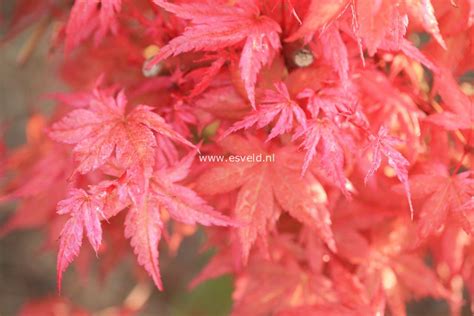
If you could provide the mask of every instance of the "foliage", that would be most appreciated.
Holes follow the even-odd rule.
[[[218,251],[190,286],[230,273],[234,284],[232,315],[384,315],[406,316],[406,302],[431,296],[449,302],[452,315],[460,315],[464,289],[474,292],[473,209],[474,182],[472,169],[473,85],[458,78],[468,78],[474,67],[474,3],[467,0],[359,0],[203,1],[128,0],[60,1],[18,1],[7,39],[28,26],[54,22],[60,24],[50,46],[64,52],[59,73],[72,92],[50,94],[58,104],[51,118],[37,113],[30,118],[27,129],[28,143],[14,150],[0,150],[0,174],[5,178],[1,201],[18,200],[18,209],[1,228],[3,234],[19,229],[38,228],[47,230],[46,245],[58,245],[57,276],[59,290],[64,270],[79,256],[94,251],[101,262],[119,262],[127,252],[127,243],[158,289],[164,290],[159,269],[159,247],[163,238],[171,253],[176,253],[182,239],[194,233],[198,224],[206,228],[207,246]],[[24,306],[23,315],[30,309],[53,310],[58,303],[72,315],[87,314],[63,298],[50,298]],[[117,307],[117,315],[134,314],[138,308]],[[83,256],[76,264],[86,264],[94,256]],[[91,248],[84,248],[83,238],[88,238]],[[273,157],[265,162],[254,157]]]

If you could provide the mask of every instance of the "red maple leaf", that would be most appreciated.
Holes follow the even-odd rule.
[[[76,1],[72,7],[65,31],[66,35],[65,45],[66,51],[70,51],[95,32],[95,39],[96,43],[103,39],[109,30],[115,34],[118,30],[118,24],[116,15],[120,12],[122,4],[122,0],[95,0],[91,1]]]
[[[333,26],[330,26],[322,32],[320,36],[320,40],[322,48],[323,57],[334,69],[338,74],[341,81],[342,85],[347,85],[349,78],[349,65],[348,54],[347,49],[342,39],[339,31],[337,27]]]
[[[326,305],[335,294],[330,281],[326,276],[311,274],[309,270],[298,262],[295,256],[299,249],[296,243],[285,235],[280,235],[271,239],[270,260],[266,260],[260,256],[253,256],[245,270],[237,276],[233,296],[236,302],[233,306],[232,315],[256,315],[261,316],[271,314],[277,314],[292,307],[292,305],[308,305],[312,303]],[[319,289],[316,295],[309,295],[315,288]]]
[[[418,226],[418,233],[419,241],[422,241],[439,231],[444,225],[452,220],[458,221],[469,234],[474,233],[474,223],[472,219],[472,209],[466,208],[468,202],[474,194],[474,181],[472,177],[472,172],[468,171],[453,175],[450,175],[444,167],[440,165],[434,165],[432,172],[410,176],[410,183],[412,195],[414,199],[423,201],[423,205],[419,213]]]
[[[408,201],[411,213],[411,217],[413,218],[413,208],[411,198],[410,188],[408,178],[408,172],[407,167],[409,166],[409,162],[396,150],[392,147],[400,143],[400,140],[394,137],[388,135],[388,131],[386,127],[382,126],[375,137],[374,135],[369,136],[370,140],[369,149],[372,153],[372,163],[370,168],[368,171],[364,181],[367,183],[368,178],[373,175],[380,166],[382,161],[382,155],[386,157],[389,165],[393,168],[398,178],[403,185]]]
[[[128,212],[125,224],[125,236],[130,239],[131,244],[137,257],[137,262],[144,267],[153,280],[158,289],[163,290],[158,261],[159,252],[158,251],[158,245],[161,238],[163,228],[163,224],[160,217],[159,203],[153,199],[145,197],[144,200],[133,206]]]
[[[428,116],[426,120],[442,127],[447,130],[466,129],[472,129],[474,125],[474,111],[472,111],[473,105],[472,99],[467,96],[460,88],[455,80],[449,70],[444,67],[440,67],[438,76],[435,77],[434,90],[439,93],[441,97],[446,110],[440,113],[436,113]]]
[[[151,66],[171,56],[190,51],[218,51],[224,48],[234,46],[244,42],[239,65],[242,78],[247,94],[252,106],[255,106],[255,85],[258,74],[262,67],[270,63],[281,46],[279,36],[281,29],[279,25],[270,18],[261,14],[258,6],[251,1],[240,1],[233,6],[220,4],[217,0],[212,3],[201,3],[176,5],[162,0],[155,0],[156,4],[183,19],[189,20],[193,23],[185,30],[183,34],[171,40],[154,58],[150,64]]]
[[[269,141],[278,136],[291,131],[296,126],[306,126],[306,115],[301,107],[290,97],[289,92],[285,84],[281,82],[275,84],[275,91],[271,90],[265,90],[264,95],[258,107],[258,109],[247,116],[241,121],[234,123],[232,127],[226,131],[222,137],[224,137],[232,133],[242,129],[248,129],[255,125],[259,128],[265,127],[274,121],[276,121],[267,139]]]
[[[306,35],[313,33],[321,28],[325,27],[328,24],[340,14],[346,7],[349,1],[347,0],[328,1],[324,1],[312,0],[308,7],[303,20],[303,23],[299,29],[286,40],[293,41]]]
[[[305,128],[301,128],[293,135],[293,140],[303,138],[300,147],[305,148],[306,153],[302,170],[303,175],[309,167],[311,162],[315,156],[319,153],[318,161],[321,166],[320,171],[327,175],[336,186],[347,196],[350,196],[347,187],[347,180],[344,171],[344,153],[340,137],[338,134],[337,128],[332,121],[326,118],[322,119],[316,119],[310,120]]]
[[[406,5],[408,13],[416,19],[416,21],[420,23],[427,32],[431,33],[435,40],[446,50],[446,44],[441,34],[435,14],[433,6],[430,0],[405,0]]]
[[[69,192],[69,197],[63,200],[58,203],[58,214],[68,214],[71,216],[64,226],[60,238],[60,245],[57,260],[57,278],[59,292],[61,288],[62,275],[68,266],[79,253],[82,243],[84,230],[93,249],[97,252],[101,244],[102,238],[102,230],[100,222],[104,216],[102,213],[102,203],[95,197],[90,195],[82,189],[74,189]]]
[[[442,283],[435,272],[425,263],[422,256],[418,254],[411,253],[410,248],[413,248],[413,232],[410,226],[402,221],[393,221],[391,224],[379,227],[374,229],[372,235],[377,241],[371,245],[371,250],[364,264],[360,265],[360,270],[356,273],[368,284],[375,282],[379,282],[385,294],[388,306],[393,315],[406,315],[405,305],[410,296],[415,298],[428,296],[436,298],[443,298],[449,300],[453,297]]]
[[[219,213],[210,206],[192,190],[175,182],[183,180],[187,175],[195,153],[191,153],[175,166],[158,170],[149,178],[145,178],[132,174],[128,180],[121,179],[111,183],[107,181],[91,188],[89,194],[80,189],[74,189],[69,193],[71,197],[58,203],[58,214],[70,213],[71,217],[65,225],[61,234],[61,244],[58,256],[58,281],[60,285],[62,273],[78,254],[82,244],[83,231],[85,230],[92,247],[97,251],[101,242],[101,229],[100,220],[110,218],[128,206],[129,208],[125,221],[125,235],[130,241],[136,255],[138,263],[144,267],[160,290],[163,288],[159,271],[158,258],[158,245],[164,230],[163,213],[175,220],[187,224],[194,224],[226,226],[234,226],[238,223]]]
[[[194,157],[194,153],[184,158],[176,167],[158,170],[150,180],[149,190],[143,193],[139,192],[132,199],[132,206],[128,213],[125,224],[125,236],[130,239],[139,264],[143,266],[153,279],[157,287],[162,291],[162,286],[158,263],[158,245],[164,228],[161,214],[165,212],[173,219],[186,224],[194,224],[226,226],[235,226],[236,222],[217,212],[211,207],[192,190],[188,188],[175,183],[185,178]]]
[[[125,114],[127,101],[123,92],[119,93],[116,98],[102,94],[98,89],[94,93],[94,100],[90,103],[88,108],[83,108],[72,111],[64,118],[52,126],[50,136],[55,140],[74,145],[74,155],[79,164],[77,171],[86,173],[101,167],[105,164],[114,152],[118,162],[123,169],[134,167],[142,168],[149,174],[155,162],[155,154],[158,150],[154,133],[157,133],[194,148],[194,146],[170,127],[161,116],[153,112],[151,107],[140,105],[136,107],[129,113]]]
[[[197,190],[205,194],[227,193],[239,188],[234,211],[235,216],[248,225],[238,228],[238,239],[241,250],[243,262],[247,262],[250,250],[257,240],[265,244],[267,233],[273,229],[282,209],[301,222],[315,229],[332,250],[336,250],[330,226],[331,222],[329,212],[326,206],[327,197],[323,188],[313,174],[309,172],[302,177],[298,165],[298,158],[292,157],[296,153],[286,148],[274,151],[275,159],[274,163],[259,163],[243,161],[238,163],[227,162],[213,167],[204,173],[197,182]],[[228,152],[239,155],[271,155],[271,151],[267,151],[260,146],[257,139],[248,139],[232,134],[220,143]]]
[[[189,95],[190,98],[193,98],[203,93],[209,86],[214,78],[219,72],[224,65],[226,61],[225,56],[218,56],[208,67],[202,68],[197,69],[187,74],[186,77],[187,79],[191,78],[195,78],[199,80],[192,90]]]

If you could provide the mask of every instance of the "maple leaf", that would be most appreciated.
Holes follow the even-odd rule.
[[[421,297],[428,296],[444,298],[450,298],[450,294],[442,284],[433,270],[429,268],[419,256],[406,254],[397,257],[392,263],[393,269],[400,281],[417,296]]]
[[[68,266],[79,253],[82,243],[84,230],[93,249],[97,252],[101,244],[102,236],[102,230],[100,221],[103,216],[102,211],[102,206],[99,200],[89,194],[81,189],[72,189],[69,193],[69,197],[59,202],[57,208],[59,214],[70,214],[70,217],[64,226],[60,236],[60,244],[57,261],[57,274],[58,290],[61,290],[62,275]]]
[[[125,236],[129,239],[136,255],[138,263],[143,266],[152,278],[158,289],[163,290],[158,261],[158,245],[164,230],[163,214],[185,224],[196,224],[226,226],[237,226],[241,224],[217,212],[193,191],[187,187],[174,183],[184,179],[188,173],[196,152],[192,152],[173,167],[158,169],[149,179],[144,175],[140,177],[134,175],[122,177],[117,181],[104,181],[97,185],[90,187],[90,194],[80,189],[73,189],[70,193],[71,197],[58,203],[58,214],[70,213],[71,217],[65,225],[61,234],[61,244],[58,256],[58,282],[60,282],[62,273],[78,254],[81,247],[84,229],[93,247],[97,251],[101,242],[101,233],[100,218],[107,219],[116,215],[130,205],[125,222]]]
[[[389,165],[393,168],[397,177],[403,185],[408,201],[412,219],[413,217],[413,208],[411,198],[410,187],[408,179],[408,172],[407,168],[409,164],[408,160],[396,150],[393,147],[401,141],[396,138],[388,135],[388,129],[383,125],[379,130],[377,136],[371,135],[370,138],[370,142],[369,147],[372,153],[372,161],[370,169],[368,171],[364,180],[366,184],[369,177],[371,177],[377,170],[380,166],[382,161],[382,155],[386,157]]]
[[[387,304],[392,314],[397,315],[406,315],[405,304],[409,293],[416,298],[430,296],[436,298],[450,299],[452,294],[445,288],[433,269],[426,265],[423,257],[411,250],[413,242],[413,235],[410,225],[403,221],[395,221],[390,225],[381,226],[374,230],[372,236],[377,240],[371,244],[371,250],[365,263],[360,265],[357,274],[362,279],[369,284],[374,282],[379,283],[387,301]]]
[[[474,124],[474,114],[471,113],[470,115],[453,113],[448,111],[445,111],[440,113],[436,113],[428,116],[424,121],[435,124],[442,127],[447,130],[454,131],[460,129],[470,129]]]
[[[158,251],[158,245],[161,238],[163,226],[160,216],[159,209],[159,205],[156,200],[146,198],[144,201],[130,209],[127,215],[125,223],[125,236],[131,240],[131,244],[137,257],[138,263],[144,267],[153,280],[158,289],[163,290],[158,261],[159,252]]]
[[[55,217],[56,204],[64,197],[66,190],[66,185],[62,182],[43,188],[43,191],[31,197],[22,197],[14,214],[8,218],[6,222],[0,226],[0,237],[1,237],[13,231],[18,230],[46,227],[51,228],[51,222]],[[33,208],[35,212],[30,212]],[[64,178],[63,181],[67,181]]]
[[[446,50],[446,44],[443,38],[439,29],[438,22],[435,15],[433,6],[430,0],[405,0],[406,6],[408,11],[418,22],[422,24],[425,30],[430,33],[439,44]]]
[[[320,38],[321,43],[323,52],[323,58],[328,61],[338,74],[341,81],[342,81],[342,85],[347,85],[347,81],[349,80],[349,67],[348,54],[347,49],[341,37],[338,29],[334,26],[330,26],[325,30],[321,33]]]
[[[234,213],[237,218],[248,225],[237,228],[239,244],[241,248],[242,260],[246,263],[251,249],[254,243],[259,240],[265,243],[267,234],[273,227],[280,214],[280,208],[302,223],[315,229],[332,250],[336,250],[330,226],[331,222],[329,212],[325,205],[327,197],[323,188],[311,172],[301,176],[297,168],[292,165],[290,157],[296,153],[283,150],[275,152],[275,163],[251,163],[246,161],[238,163],[224,163],[216,166],[203,173],[197,182],[197,190],[202,193],[207,194],[227,193],[239,188]],[[269,155],[258,143],[255,139],[248,139],[235,135],[230,135],[219,144],[229,152],[242,155],[246,154]]]
[[[194,146],[170,127],[161,116],[153,112],[151,107],[140,105],[134,108],[129,114],[125,115],[125,110],[127,101],[123,92],[119,93],[116,98],[103,95],[97,89],[94,93],[95,99],[90,103],[89,108],[78,109],[71,112],[64,118],[52,126],[50,135],[54,140],[75,145],[73,150],[76,159],[79,163],[77,170],[81,173],[87,173],[104,165],[114,151],[121,168],[140,167],[150,174],[155,162],[155,155],[157,148],[154,132],[194,148]]]
[[[266,90],[258,109],[247,116],[241,121],[234,123],[234,125],[224,133],[223,138],[232,133],[242,129],[248,129],[255,125],[259,128],[263,128],[276,120],[274,126],[267,139],[269,141],[277,136],[288,132],[292,130],[296,122],[301,126],[306,126],[306,115],[301,107],[290,97],[289,92],[285,84],[281,82],[275,84],[275,91],[271,90]],[[279,115],[278,119],[275,118]]]
[[[303,138],[300,147],[304,148],[306,152],[302,169],[302,174],[305,174],[317,152],[319,147],[320,156],[317,161],[321,164],[322,170],[332,181],[335,185],[339,187],[346,196],[350,195],[346,187],[347,180],[344,174],[344,153],[337,136],[338,132],[337,129],[329,119],[325,118],[326,119],[314,119],[308,122],[307,127],[298,129],[296,133],[293,136],[292,140]]]
[[[225,85],[224,86],[211,89],[202,95],[195,103],[198,108],[212,114],[211,118],[235,119],[239,119],[250,110],[248,106],[234,88],[233,86]]]
[[[473,117],[470,79],[474,8],[471,0],[312,0],[290,1],[223,0],[175,1],[76,0],[67,5],[65,0],[19,1],[10,18],[0,15],[0,24],[7,26],[6,40],[31,25],[34,30],[19,53],[19,61],[30,55],[49,24],[64,25],[53,33],[53,50],[58,50],[58,40],[65,40],[66,59],[60,65],[60,75],[76,92],[49,94],[59,104],[52,116],[66,115],[54,124],[33,113],[26,129],[27,145],[10,151],[10,121],[7,125],[5,144],[0,143],[0,202],[18,200],[18,209],[0,229],[0,235],[19,228],[47,228],[46,249],[60,242],[57,264],[59,288],[65,270],[74,259],[82,275],[87,272],[95,251],[81,251],[85,237],[108,268],[123,257],[130,243],[139,262],[159,289],[163,288],[159,266],[161,238],[174,254],[183,238],[194,233],[198,224],[207,226],[208,247],[217,247],[216,256],[192,284],[226,273],[234,275],[233,315],[311,315],[358,316],[391,314],[405,316],[407,301],[430,296],[446,300],[455,316],[463,309],[465,290],[474,293],[472,238],[474,231],[474,183],[469,148]],[[89,315],[63,299],[41,299],[28,304],[19,312],[24,315],[60,312],[73,315]],[[190,137],[203,143],[198,147],[225,160],[214,164],[205,159],[194,165],[196,152],[184,153],[182,143],[191,148]],[[420,210],[412,223],[401,213],[407,206],[398,193],[406,194],[412,214],[411,196]],[[124,308],[113,307],[112,314],[134,313],[127,298]],[[211,141],[219,126],[229,128],[217,144]],[[130,98],[153,106],[129,104],[118,88],[126,89]],[[307,56],[310,64],[295,62],[295,57]],[[404,141],[402,151],[390,130]],[[400,183],[391,191],[396,175]],[[152,79],[147,67],[155,67]],[[363,158],[359,150],[367,142]]]
[[[65,186],[66,177],[71,173],[69,154],[64,146],[53,142],[45,136],[43,132],[46,127],[46,118],[40,114],[36,114],[30,117],[26,127],[26,133],[27,143],[14,151],[4,158],[4,162],[0,159],[4,164],[5,169],[16,174],[15,178],[5,186],[4,190],[0,196],[0,200],[20,199],[22,198],[42,200],[40,197],[51,194],[51,200],[55,194],[51,193],[50,188],[55,187],[54,193],[58,193],[64,190],[60,188]],[[38,203],[40,209],[43,203]],[[54,211],[56,202],[52,201],[54,206]]]
[[[321,109],[324,113],[324,115],[334,121],[337,121],[336,117],[339,115],[344,115],[348,116],[356,112],[355,105],[357,103],[357,99],[352,96],[348,86],[343,84],[342,86],[330,87],[322,89],[317,92],[310,88],[306,88],[297,95],[298,100],[308,98],[307,108],[311,114],[311,118],[316,118],[319,116]]]
[[[285,40],[289,41],[293,41],[303,37],[316,31],[324,27],[331,22],[339,15],[343,12],[349,2],[348,0],[326,1],[312,0],[308,7],[303,20],[303,23],[299,29],[289,37]]]
[[[388,0],[377,2],[373,0],[358,0],[352,5],[353,17],[353,31],[357,38],[360,50],[361,58],[365,59],[362,54],[362,43],[366,47],[370,56],[373,56],[379,48],[391,51],[401,51],[411,58],[423,64],[436,73],[437,67],[428,59],[409,41],[405,37],[407,31],[408,17],[406,13],[397,5]]]
[[[139,188],[136,182],[140,177],[135,174],[125,173],[117,179],[111,180],[104,180],[95,185],[90,185],[88,190],[90,194],[97,197],[102,206],[101,211],[106,221],[117,215],[121,211],[129,207],[132,203],[131,195],[136,191],[140,191],[141,187]],[[109,174],[113,174],[111,171]]]
[[[474,193],[474,183],[470,171],[463,172],[455,175],[449,175],[445,168],[439,165],[433,165],[433,172],[425,174],[414,175],[410,177],[410,183],[412,195],[414,199],[423,199],[423,205],[420,212],[418,223],[418,233],[419,241],[422,241],[431,235],[435,234],[447,221],[450,214],[462,224],[467,233],[472,234],[474,230],[469,220],[470,210],[462,208],[463,204],[467,202]]]
[[[193,98],[203,93],[207,89],[211,82],[225,64],[226,60],[223,56],[220,56],[216,59],[215,59],[209,67],[197,69],[186,75],[187,78],[191,77],[195,77],[201,80],[196,84],[192,90],[189,95],[190,98]]]
[[[440,94],[444,106],[448,109],[440,113],[437,113],[427,116],[426,121],[439,125],[447,130],[466,129],[472,128],[474,124],[474,112],[471,110],[473,106],[472,101],[460,88],[450,70],[445,67],[439,67],[439,71],[436,75],[433,89]]]
[[[380,287],[375,290],[375,293],[368,293],[366,286],[360,278],[355,274],[351,273],[335,260],[331,260],[329,270],[333,282],[333,286],[340,299],[341,305],[346,306],[350,308],[350,314],[359,315],[376,315],[382,313],[385,309],[385,299],[383,291]]]
[[[118,27],[116,16],[121,9],[122,0],[79,0],[74,2],[65,31],[66,35],[66,51],[70,51],[88,37],[95,31],[95,38],[96,44],[105,36],[109,30],[116,34]]]
[[[310,273],[306,266],[298,261],[299,245],[287,236],[281,234],[272,238],[272,247],[269,252],[270,261],[257,255],[252,258],[245,270],[237,275],[235,283],[235,289],[233,295],[234,303],[231,315],[239,316],[248,315],[285,315],[284,311],[296,306],[303,306],[315,304],[320,305],[322,311],[327,310],[323,307],[332,306],[331,302],[336,296],[331,280],[324,275]]]
[[[312,282],[302,283],[302,278],[309,277],[299,266],[287,264],[287,265],[277,263],[273,264],[262,261],[259,266],[254,265],[247,270],[245,274],[240,276],[236,283],[236,288],[234,293],[235,301],[231,315],[236,316],[240,316],[252,314],[259,316],[267,315],[286,306],[290,305],[289,299],[293,294],[301,299],[305,298],[306,291],[309,291],[311,286],[317,286]],[[303,288],[300,292],[297,288]],[[251,307],[252,303],[256,305]]]
[[[188,188],[175,183],[186,177],[195,154],[194,152],[186,157],[175,166],[171,168],[165,168],[157,171],[150,180],[150,184],[145,186],[146,192],[133,194],[132,201],[135,201],[128,212],[125,224],[125,236],[130,239],[139,264],[143,266],[152,278],[158,289],[163,289],[159,268],[158,257],[158,245],[163,233],[164,226],[161,216],[164,211],[173,219],[186,224],[194,224],[226,226],[238,226],[237,222],[217,212],[211,207],[193,191]]]
[[[32,165],[21,165],[20,168],[23,181],[15,183],[15,188],[3,198],[18,198],[35,197],[39,195],[49,188],[63,182],[71,170],[69,165],[71,161],[68,159],[68,155],[63,148],[59,144],[55,144],[50,141],[46,141],[42,146],[50,146],[48,151],[45,151],[36,161],[32,161]],[[34,152],[28,153],[24,151],[19,151],[18,154],[37,155],[42,152]],[[16,163],[18,157],[12,156],[9,162],[10,165]],[[29,149],[25,147],[22,150]]]
[[[197,223],[208,226],[214,225],[221,226],[235,226],[239,224],[216,211],[192,190],[185,186],[174,183],[184,179],[189,172],[189,169],[196,153],[192,152],[181,160],[179,164],[171,168],[164,168],[156,171],[150,185],[154,196],[160,204],[168,213],[172,218],[180,222],[193,225]]]
[[[451,300],[450,292],[445,288],[433,270],[427,266],[419,256],[415,255],[404,254],[399,256],[390,258],[385,258],[385,265],[376,271],[377,274],[376,278],[381,280],[383,290],[390,312],[394,315],[406,315],[406,306],[408,293],[410,293],[415,299],[419,297],[430,297]]]
[[[177,5],[161,0],[153,0],[156,4],[183,19],[192,21],[192,25],[187,28],[183,34],[173,39],[165,46],[159,52],[150,63],[150,67],[168,57],[191,51],[216,51],[245,42],[242,51],[239,66],[246,91],[251,104],[255,108],[255,85],[258,74],[263,66],[269,64],[281,46],[279,36],[281,29],[278,23],[266,16],[260,14],[259,8],[251,1],[239,1],[235,6],[223,5],[216,1],[208,4],[204,3],[186,4]]]
[[[453,75],[449,69],[444,66],[439,67],[435,77],[433,89],[440,94],[443,101],[443,104],[447,106],[448,111],[456,113],[462,115],[469,111],[472,107],[472,102],[468,96],[461,90]]]
[[[9,153],[4,162],[0,160],[0,170],[3,162],[6,171],[16,175],[12,178],[7,178],[3,188],[0,193],[0,202],[16,199],[19,203],[17,209],[0,228],[0,235],[4,235],[14,230],[45,227],[52,228],[51,222],[55,217],[57,202],[63,198],[67,190],[67,178],[72,171],[70,155],[63,145],[54,143],[43,134],[46,123],[46,118],[39,114],[35,114],[29,119],[26,129],[27,144]],[[32,208],[36,211],[31,212]]]
[[[430,60],[415,46],[409,41],[407,39],[403,38],[400,43],[400,47],[395,48],[400,49],[405,55],[422,64],[432,71],[436,74],[439,72],[439,68]]]
[[[391,1],[387,0],[381,1],[376,3],[372,0],[359,0],[355,2],[355,14],[357,21],[357,25],[356,34],[360,37],[367,48],[370,56],[374,55],[376,51],[382,44],[386,36],[393,36],[392,41],[388,44],[394,48],[397,49],[406,31],[406,25],[408,21],[406,16],[402,16],[399,11]]]

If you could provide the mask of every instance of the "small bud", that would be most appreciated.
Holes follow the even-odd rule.
[[[149,59],[157,55],[160,49],[157,45],[149,45],[144,49],[142,53],[144,58],[147,59]]]
[[[314,61],[314,57],[312,53],[309,49],[305,48],[302,48],[297,51],[296,52],[294,56],[294,62],[296,66],[301,67],[307,67],[311,65]]]
[[[161,63],[154,64],[151,68],[149,65],[151,61],[158,53],[160,49],[158,46],[154,45],[148,45],[143,51],[143,56],[145,60],[142,67],[142,73],[146,78],[154,77],[160,74],[160,73],[162,69],[163,68]]]
[[[153,57],[150,58],[144,61],[142,68],[142,74],[146,77],[148,78],[157,76],[158,75],[159,75],[163,67],[162,68],[162,63],[158,63],[154,64],[151,68],[149,65]]]

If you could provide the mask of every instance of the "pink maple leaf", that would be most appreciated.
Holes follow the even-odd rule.
[[[274,121],[276,121],[267,139],[269,141],[277,136],[291,131],[298,122],[298,126],[306,126],[306,115],[301,107],[295,101],[291,99],[289,92],[285,84],[280,82],[275,84],[275,90],[266,90],[258,109],[247,116],[241,121],[234,123],[234,125],[224,133],[223,138],[232,133],[242,129],[248,129],[255,125],[259,128],[265,127]]]
[[[348,0],[340,0],[334,1],[328,0],[324,1],[312,0],[308,7],[304,17],[303,22],[301,26],[297,31],[287,38],[287,41],[293,41],[313,33],[318,30],[324,27],[328,24],[340,14],[346,7],[349,2]]]
[[[165,46],[161,50],[150,63],[150,67],[168,57],[191,51],[216,51],[239,44],[244,43],[241,55],[239,66],[246,91],[251,104],[255,107],[255,84],[261,68],[271,62],[275,54],[281,47],[279,36],[281,29],[279,25],[270,18],[261,14],[259,8],[251,1],[240,1],[233,6],[222,4],[216,1],[212,3],[200,3],[176,5],[162,0],[155,0],[156,4],[173,13],[179,17],[191,21],[192,25],[187,28],[183,34],[173,39]]]
[[[158,246],[162,234],[163,226],[160,216],[159,209],[159,205],[156,200],[147,198],[147,197],[137,205],[133,206],[128,212],[125,223],[125,236],[130,239],[131,244],[137,257],[137,262],[144,267],[153,280],[158,289],[163,289],[159,268],[158,257],[159,257]]]
[[[153,112],[151,107],[140,105],[136,107],[129,113],[125,114],[127,101],[123,92],[119,93],[116,98],[104,95],[97,90],[93,93],[95,97],[88,108],[77,109],[71,112],[64,118],[52,126],[50,136],[55,140],[74,145],[75,158],[79,163],[77,170],[82,173],[87,173],[104,165],[114,152],[118,162],[122,168],[139,167],[149,173],[155,162],[155,154],[158,150],[154,133],[157,133],[192,147],[193,145],[170,127],[161,116]]]
[[[227,193],[238,189],[237,199],[234,210],[236,217],[248,225],[238,228],[238,238],[243,262],[246,263],[251,249],[254,243],[259,240],[265,243],[267,233],[271,231],[280,214],[281,209],[287,212],[302,223],[314,228],[331,249],[336,250],[330,226],[331,222],[329,212],[325,205],[327,197],[323,188],[313,174],[308,173],[302,176],[297,168],[291,164],[295,152],[282,149],[275,152],[275,163],[254,163],[248,162],[219,164],[208,170],[198,179],[197,190],[205,194]],[[220,145],[233,154],[259,154],[266,155],[271,154],[259,146],[255,139],[248,139],[235,135],[231,135],[224,139]]]
[[[293,140],[303,139],[300,145],[306,152],[303,166],[302,167],[302,174],[304,174],[309,167],[311,162],[319,151],[320,156],[318,161],[321,165],[321,171],[325,173],[332,181],[347,196],[349,196],[346,186],[347,180],[344,174],[344,152],[338,132],[333,122],[326,118],[322,119],[314,119],[308,122],[306,127],[299,128],[293,136]]]
[[[369,147],[372,153],[372,161],[371,166],[367,173],[364,181],[367,182],[369,177],[371,177],[377,170],[380,166],[382,161],[382,156],[386,157],[389,165],[393,168],[397,177],[403,185],[408,201],[411,213],[411,217],[413,218],[413,209],[408,178],[408,170],[409,162],[402,154],[393,148],[396,145],[400,143],[400,140],[387,134],[389,130],[383,125],[379,130],[377,136],[370,136],[370,141]]]
[[[84,229],[88,239],[93,249],[97,252],[101,244],[102,238],[102,230],[100,222],[103,217],[101,202],[95,197],[90,195],[85,191],[81,189],[72,189],[69,193],[69,197],[59,202],[57,208],[59,214],[68,214],[71,216],[64,226],[60,236],[60,245],[57,260],[57,279],[59,292],[61,288],[62,275],[68,266],[79,253],[82,243]]]
[[[80,1],[75,1],[66,26],[66,51],[70,51],[95,32],[95,41],[98,42],[106,35],[108,31],[115,33],[118,31],[118,24],[116,16],[121,11],[122,0],[78,0]]]
[[[410,180],[411,191],[414,199],[421,199],[423,202],[420,213],[418,223],[418,233],[419,241],[423,241],[428,237],[434,234],[451,219],[461,224],[466,232],[470,234],[474,234],[474,222],[472,218],[472,209],[465,208],[474,193],[474,181],[472,178],[472,173],[468,171],[450,176],[445,168],[439,165],[434,165],[433,170],[429,173],[413,175]]]
[[[421,23],[425,30],[430,33],[439,44],[442,48],[446,49],[446,44],[441,34],[435,14],[433,6],[430,0],[406,0],[405,3],[406,3],[407,11],[420,23]]]
[[[165,212],[175,220],[187,224],[201,224],[207,226],[215,225],[220,226],[235,226],[240,225],[228,217],[217,212],[192,190],[184,186],[174,183],[186,178],[195,153],[191,153],[172,168],[158,170],[150,180],[145,192],[138,192],[132,195],[133,204],[128,212],[125,224],[125,236],[129,238],[137,258],[138,263],[143,266],[154,281],[155,285],[161,290],[163,289],[159,268],[158,255],[158,245],[162,235],[164,227],[162,219],[163,212]]]

